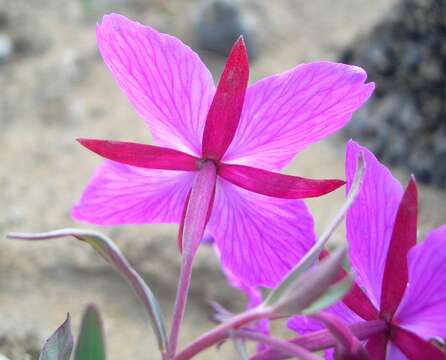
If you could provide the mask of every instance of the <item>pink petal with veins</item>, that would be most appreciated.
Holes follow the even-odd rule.
[[[399,325],[425,339],[430,339],[436,337],[446,338],[446,249],[446,224],[429,233],[425,241],[417,245],[410,250],[408,255],[409,277],[409,285],[402,299],[395,316]]]
[[[80,200],[73,208],[72,215],[75,220],[80,220],[95,224],[105,225],[160,223],[176,223],[180,221],[184,203],[191,188],[195,173],[179,171],[143,169],[129,166],[110,161],[106,161],[98,167],[92,179],[85,190]]]
[[[158,145],[172,148],[198,156],[201,152],[201,139],[207,113],[215,91],[212,76],[197,54],[175,37],[160,33],[150,27],[142,25],[117,14],[105,15],[101,23],[97,27],[97,41],[101,55],[121,88],[127,96],[137,112],[148,124],[154,139]]]
[[[363,289],[375,307],[379,309],[381,293],[381,288],[386,258],[397,210],[403,193],[400,183],[395,179],[387,168],[381,164],[369,150],[352,141],[347,144],[346,166],[347,189],[349,189],[354,176],[356,165],[356,160],[360,152],[363,152],[365,161],[365,172],[361,189],[357,199],[349,210],[346,220],[347,230],[347,237],[349,245],[349,257],[358,283]]]
[[[208,227],[209,233],[213,236],[220,251],[223,264],[248,285],[273,287],[291,269],[313,244],[315,239],[313,219],[305,204],[299,200],[286,200],[268,197],[236,187],[223,179],[218,179],[213,212]]]
[[[338,63],[326,62],[316,62],[300,65],[286,72],[263,79],[248,88],[240,122],[233,141],[222,161],[238,164],[258,167],[270,170],[278,170],[282,168],[301,150],[313,143],[335,132],[341,128],[350,120],[352,113],[360,107],[369,97],[375,88],[373,83],[365,84],[366,76],[365,71],[358,67]]]

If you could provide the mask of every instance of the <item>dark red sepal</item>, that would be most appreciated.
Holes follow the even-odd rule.
[[[188,205],[190,199],[191,191],[189,191],[183,209],[181,220],[179,226],[179,230],[177,240],[177,244],[180,254],[182,254],[183,248],[183,238],[184,222]],[[207,215],[206,221],[206,225],[207,224],[209,220],[212,213],[213,205],[215,197],[215,186],[214,189],[211,200]]]
[[[369,338],[366,345],[366,349],[370,357],[370,359],[377,360],[386,360],[387,346],[388,341],[387,337],[385,333],[380,333],[375,335],[374,335]]]
[[[438,348],[411,332],[399,327],[394,327],[392,330],[391,340],[400,350],[408,359],[417,359],[440,360],[446,360],[446,354]]]
[[[223,164],[219,166],[218,175],[234,184],[247,190],[272,197],[291,199],[299,199],[317,197],[332,192],[346,183],[341,180],[319,180],[309,179],[272,172],[261,169],[240,165]]]
[[[92,139],[77,139],[77,141],[90,150],[107,159],[122,163],[128,165],[144,168],[155,169],[174,170],[193,171],[198,170],[198,163],[199,159],[195,157],[177,150],[149,145],[127,142]]]
[[[218,162],[223,156],[230,144],[234,136],[238,126],[243,106],[244,99],[249,76],[249,67],[247,51],[243,38],[241,36],[234,45],[229,55],[208,113],[203,134],[202,149],[202,154],[203,158],[214,160]]]
[[[407,253],[412,247],[416,245],[417,225],[418,200],[417,187],[414,177],[412,176],[404,193],[397,212],[387,255],[383,276],[381,298],[381,316],[386,319],[390,320],[395,312],[400,302],[406,288],[408,281],[408,274]]]

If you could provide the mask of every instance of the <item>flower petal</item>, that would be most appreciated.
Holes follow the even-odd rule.
[[[369,150],[352,141],[347,144],[346,159],[347,190],[349,189],[355,172],[356,160],[360,152],[363,152],[365,161],[365,173],[361,190],[355,202],[349,210],[346,221],[347,229],[347,237],[349,244],[350,260],[358,283],[363,287],[365,292],[375,307],[379,309],[381,290],[381,286],[386,258],[396,214],[402,195],[402,187],[386,167],[381,164]]]
[[[153,223],[164,223],[179,222],[185,200],[192,185],[195,173],[169,170],[159,170],[143,169],[129,166],[110,161],[106,161],[98,167],[92,179],[83,194],[80,200],[73,208],[72,215],[74,219],[102,225],[136,224]]]
[[[238,126],[243,105],[244,98],[249,77],[249,68],[247,50],[243,39],[241,36],[234,45],[229,55],[214,97],[208,113],[203,134],[203,138],[202,157],[209,158],[218,161],[222,158],[233,138]]]
[[[77,139],[81,144],[90,150],[105,158],[121,163],[133,166],[152,169],[178,170],[191,171],[198,170],[198,163],[199,159],[185,153],[172,149],[148,145],[129,142],[116,141],[92,139]]]
[[[322,180],[308,179],[300,177],[281,174],[241,165],[220,164],[219,169],[219,175],[230,182],[247,190],[268,196],[289,199],[301,199],[305,198],[318,197],[333,191],[346,183],[341,180]]]
[[[438,336],[446,339],[446,253],[445,249],[446,243],[446,224],[429,233],[425,241],[417,245],[410,250],[408,256],[409,278],[409,284],[399,306],[395,316],[399,325],[415,333],[419,336],[425,339],[430,339]]]
[[[298,261],[314,243],[315,239],[313,219],[304,203],[298,200],[284,200],[264,196],[236,187],[223,179],[218,179],[213,212],[209,224],[209,233],[213,236],[220,251],[223,264],[248,285],[274,287],[282,278]]]
[[[374,83],[364,84],[366,77],[365,71],[358,67],[338,63],[326,62],[316,62],[300,65],[284,73],[263,79],[248,88],[240,122],[233,141],[222,161],[233,163],[258,167],[270,170],[279,170],[284,166],[301,150],[307,146],[331,134],[344,126],[349,120],[353,112],[363,104],[371,94],[374,88]]]
[[[381,315],[388,319],[392,318],[401,300],[408,283],[408,272],[407,255],[410,249],[416,245],[417,235],[417,225],[418,203],[417,186],[414,178],[412,176],[405,191],[398,209],[388,250],[383,277],[381,297]]]
[[[97,27],[97,42],[104,61],[138,113],[147,123],[157,144],[196,155],[200,155],[201,147],[201,139],[206,117],[215,89],[211,74],[197,55],[190,48],[174,37],[160,33],[150,27],[139,24],[117,14],[105,15],[101,23]]]

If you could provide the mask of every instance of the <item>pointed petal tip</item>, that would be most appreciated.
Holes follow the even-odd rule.
[[[240,35],[239,37],[234,44],[232,48],[228,57],[229,58],[235,56],[239,57],[238,58],[239,62],[248,64],[249,60],[248,59],[248,52],[245,41],[243,35]],[[249,73],[249,67],[247,66],[248,67],[244,70]]]

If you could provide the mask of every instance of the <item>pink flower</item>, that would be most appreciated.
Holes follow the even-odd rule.
[[[304,64],[284,73],[264,79],[247,88],[249,68],[245,47],[242,38],[234,45],[216,90],[211,74],[195,53],[177,39],[117,15],[108,15],[97,28],[97,40],[102,57],[131,103],[150,128],[155,143],[159,146],[97,140],[79,140],[83,145],[109,159],[99,167],[72,213],[75,219],[106,225],[181,222],[191,187],[198,172],[209,162],[214,165],[205,170],[216,173],[215,193],[214,202],[209,211],[207,230],[215,239],[225,265],[249,284],[271,286],[301,257],[314,241],[313,220],[301,198],[318,196],[334,190],[344,183],[337,180],[310,180],[277,173],[303,148],[343,127],[374,90],[373,83],[364,84],[366,73],[357,67],[327,62]]]
[[[350,249],[350,259],[357,281],[352,290],[342,302],[329,309],[349,324],[361,324],[367,328],[367,321],[382,320],[387,325],[383,331],[378,332],[367,340],[366,347],[372,359],[446,359],[446,355],[432,345],[428,341],[436,337],[446,338],[446,225],[430,232],[422,243],[416,244],[417,228],[417,190],[415,181],[411,179],[405,191],[387,168],[380,164],[371,152],[351,141],[347,147],[346,172],[348,189],[353,178],[356,160],[360,152],[364,152],[366,163],[366,170],[360,194],[348,213],[347,222],[347,237]],[[305,332],[317,330],[319,326],[309,318],[296,317],[289,321],[290,327],[299,332]]]

